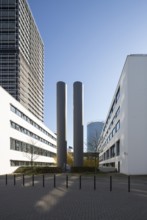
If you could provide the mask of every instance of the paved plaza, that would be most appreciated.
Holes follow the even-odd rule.
[[[0,220],[10,220],[8,219],[17,220],[147,220],[147,176],[131,177],[130,192],[128,192],[128,180],[127,176],[117,175],[112,176],[112,192],[110,186],[110,179],[109,175],[96,176],[96,182],[94,182],[94,177],[93,175],[81,177],[81,183],[79,175],[68,175],[68,180],[66,174],[56,175],[56,180],[54,183],[54,175],[45,175],[44,180],[42,175],[34,177],[34,182],[32,176],[26,176],[23,183],[23,176],[8,176],[7,181],[5,176],[0,176]]]

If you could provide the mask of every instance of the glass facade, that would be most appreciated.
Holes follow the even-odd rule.
[[[24,152],[28,153],[32,153],[32,149],[33,150],[33,154],[36,154],[42,156],[51,157],[55,157],[56,155],[56,154],[47,150],[45,150],[41,148],[35,146],[31,144],[26,143],[12,138],[10,138],[10,149],[13,150]]]
[[[30,124],[32,125],[46,135],[56,141],[56,138],[49,133],[35,122],[26,115],[19,110],[11,104],[10,106],[10,110],[20,117],[26,121]]]
[[[11,160],[10,163],[11,166],[32,166],[32,163],[29,161],[23,161],[15,160]],[[33,165],[36,166],[49,166],[53,164],[53,163],[39,162],[37,162],[33,161]]]
[[[12,128],[17,130],[22,133],[31,137],[43,143],[45,143],[45,144],[50,146],[56,148],[56,146],[50,142],[39,136],[35,134],[29,130],[23,127],[12,121],[10,121],[10,124]]]
[[[39,119],[43,122],[43,93],[44,79],[43,68],[44,52],[43,43],[27,3],[26,0],[0,0],[0,85],[12,95],[16,99],[31,112]]]
[[[19,83],[19,64],[18,43],[18,5],[16,4],[16,0],[1,0],[0,3],[0,85],[6,90],[16,99],[20,102]]]

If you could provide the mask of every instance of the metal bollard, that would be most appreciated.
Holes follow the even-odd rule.
[[[81,184],[82,186],[81,181],[81,174],[79,177],[79,189],[81,189]]]
[[[54,173],[54,188],[56,188],[56,175]]]
[[[43,177],[43,188],[45,185],[45,180],[44,173],[42,177]]]
[[[34,186],[34,173],[32,176],[32,186]]]
[[[94,190],[96,190],[96,176],[94,174]]]
[[[110,193],[112,190],[112,176],[110,176]]]
[[[25,184],[25,178],[23,173],[23,187]]]
[[[14,187],[16,184],[16,176],[14,174]]]
[[[5,179],[5,183],[7,186],[8,180],[7,175],[6,173]]]
[[[66,188],[68,188],[68,175],[66,175]]]
[[[128,176],[128,192],[130,192],[130,176]]]

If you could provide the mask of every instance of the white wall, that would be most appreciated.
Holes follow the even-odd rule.
[[[107,145],[103,150],[103,153],[99,154],[101,155],[109,148],[120,138],[120,156],[112,158],[108,160],[103,161],[99,164],[111,163],[109,162],[115,162],[115,167],[117,168],[118,161],[120,161],[120,172],[126,174],[147,174],[147,141],[146,142],[147,134],[147,55],[138,55],[132,56],[132,55],[127,57],[120,79],[118,83],[117,88],[120,86],[120,97],[118,105],[120,105],[120,126],[121,126],[119,131],[111,141]]]
[[[128,154],[129,160],[129,174],[147,174],[147,56],[132,56],[130,60],[129,59],[128,70],[129,71],[128,78],[129,101],[128,104],[129,114],[128,118],[129,124],[129,131],[128,129],[129,135],[129,150]]]
[[[16,151],[14,150],[10,150],[10,137],[22,141],[26,143],[34,144],[35,146],[51,152],[56,153],[57,149],[53,147],[39,141],[20,132],[15,129],[11,128],[10,124],[10,120],[27,129],[39,136],[48,141],[56,146],[56,140],[54,140],[50,137],[49,137],[32,125],[27,122],[23,119],[14,113],[10,110],[10,103],[13,105],[22,112],[39,125],[54,137],[56,138],[56,135],[51,131],[40,121],[26,109],[2,88],[0,86],[0,100],[1,104],[0,111],[0,174],[11,173],[18,167],[10,166],[10,160],[14,160],[27,161],[29,160],[25,155],[23,152]],[[54,158],[39,155],[39,157],[34,161],[37,162],[55,163],[55,162]]]

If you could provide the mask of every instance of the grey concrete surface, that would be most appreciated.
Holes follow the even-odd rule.
[[[116,175],[112,176],[112,190],[110,193],[110,180],[109,175],[96,176],[96,189],[94,190],[94,176],[82,176],[81,189],[79,189],[79,175],[68,175],[68,188],[66,188],[66,174],[56,175],[56,188],[54,188],[54,180],[53,175],[45,175],[45,186],[43,186],[42,176],[35,176],[34,185],[32,187],[32,177],[25,177],[25,186],[23,186],[21,176],[16,176],[16,185],[14,185],[14,180],[13,176],[8,176],[8,181],[6,186],[5,183],[5,176],[0,176],[0,220],[6,220],[10,219],[15,220],[57,220],[147,220],[147,176],[131,177],[131,191],[128,193],[128,182],[126,176]]]
[[[58,167],[64,168],[67,160],[66,156],[67,154],[67,144],[66,133],[66,129],[67,111],[67,86],[64,82],[60,81],[58,82],[57,83],[57,161]]]
[[[76,81],[73,85],[73,138],[74,156],[74,165],[75,167],[79,167],[83,166],[83,142],[84,138],[83,137],[84,131],[83,120],[84,116],[83,111],[83,87],[82,82]]]

